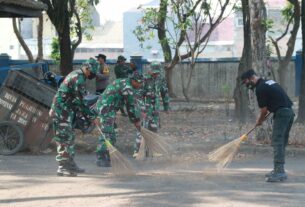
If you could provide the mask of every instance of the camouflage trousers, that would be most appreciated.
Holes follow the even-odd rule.
[[[102,155],[107,151],[108,151],[105,141],[106,139],[109,140],[112,145],[114,145],[116,141],[116,135],[114,126],[116,114],[117,113],[113,110],[99,116],[100,120],[101,130],[103,134],[101,134],[98,140],[98,144],[96,149],[97,159],[100,160],[102,159]]]
[[[146,103],[145,106],[145,117],[143,119],[143,126],[148,129],[158,130],[156,129],[160,128],[160,124],[159,119],[160,119],[159,114],[159,107],[157,103],[153,105],[154,104]]]
[[[74,141],[75,143],[75,134],[73,130],[72,123],[74,117],[74,113],[73,111],[63,110],[55,110],[55,116],[53,119],[53,128],[55,136],[54,135],[53,139],[56,143],[57,147],[57,152],[56,161],[63,161],[71,159],[75,156]]]

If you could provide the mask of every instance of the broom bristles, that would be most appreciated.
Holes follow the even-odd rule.
[[[169,145],[163,140],[165,139],[161,137],[157,134],[145,128],[142,128],[141,130],[142,138],[140,146],[139,152],[136,158],[138,160],[144,160],[146,157],[148,152],[149,155],[153,154],[168,155],[169,153]]]
[[[210,161],[218,162],[217,163],[217,167],[220,168],[224,168],[228,166],[232,161],[237,152],[240,147],[241,143],[246,140],[247,136],[246,135],[242,135],[242,136],[224,145],[209,153],[208,157]]]
[[[125,158],[108,140],[105,140],[106,144],[109,151],[109,154],[111,162],[111,169],[112,173],[119,176],[123,175],[127,176],[135,174],[133,167],[130,161]]]
[[[145,139],[142,137],[138,153],[135,159],[138,160],[144,160],[145,156],[146,158],[147,148],[145,143]]]
[[[133,167],[130,161],[125,158],[110,142],[108,139],[105,139],[105,143],[109,152],[110,159],[112,167],[111,168],[113,174],[118,175],[131,175],[135,174]],[[103,133],[101,129],[98,125],[96,125],[100,134],[104,134]]]

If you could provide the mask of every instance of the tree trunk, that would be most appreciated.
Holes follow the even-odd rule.
[[[42,61],[43,59],[43,15],[41,15],[40,17],[39,15],[38,31],[37,40],[38,52],[36,60],[36,62]]]
[[[59,40],[60,52],[61,56],[60,61],[60,67],[61,75],[65,76],[68,74],[73,70],[73,66],[72,62],[73,62],[71,50],[71,46],[70,31],[69,20],[67,16],[66,18],[62,20],[66,22],[65,23],[62,29],[62,31],[58,32]]]
[[[189,101],[188,90],[187,86],[185,84],[185,76],[186,76],[184,70],[183,66],[181,69],[181,74],[180,72],[181,77],[181,81],[182,85],[181,84],[182,88],[182,92],[186,100]],[[188,79],[188,78],[187,76],[186,79]],[[186,73],[187,75],[187,72]]]
[[[250,3],[250,19],[252,39],[252,68],[256,71],[261,75],[263,76],[267,76],[267,60],[266,39],[266,28],[263,23],[264,22],[265,22],[267,17],[265,5],[263,0],[251,0]]]
[[[288,87],[287,84],[286,78],[288,73],[287,71],[288,63],[285,64],[285,63],[281,61],[280,60],[278,69],[279,73],[279,80],[280,84],[285,91],[287,92]]]
[[[287,69],[290,62],[294,50],[297,33],[299,29],[300,25],[300,5],[298,1],[299,0],[289,0],[289,2],[293,5],[294,9],[294,14],[290,17],[293,18],[293,26],[291,31],[290,32],[290,36],[287,42],[287,48],[285,56],[282,59],[280,52],[278,44],[278,41],[282,39],[286,34],[289,30],[290,22],[287,23],[287,26],[285,31],[282,36],[281,36],[275,40],[277,41],[272,41],[276,49],[277,54],[279,62],[279,68],[278,66],[279,76],[279,80],[281,85],[284,89],[286,92],[288,88],[286,80],[287,74]]]
[[[176,97],[175,93],[174,95],[173,81],[172,83],[173,79],[173,67],[167,67],[165,71],[166,78],[169,94],[170,97]]]
[[[192,78],[194,69],[196,64],[195,61],[196,60],[191,60],[191,62],[189,68],[186,69],[186,73],[184,73],[184,69],[182,67],[181,73],[182,89],[183,94],[185,98],[189,103],[190,100],[189,91]],[[187,82],[185,85],[185,78]]]
[[[265,5],[263,0],[251,0],[250,7],[250,18],[252,39],[251,44],[252,42],[252,67],[260,76],[264,77],[268,76],[267,64],[267,60],[266,35],[266,28],[263,23],[265,22],[267,18]],[[265,124],[258,128],[256,132],[256,140],[261,141],[265,141],[269,139],[269,131],[270,126],[268,126],[268,122],[266,120]],[[259,110],[254,93],[250,92],[249,91],[250,106],[256,114],[259,114]]]
[[[32,53],[25,42],[19,30],[21,28],[19,27],[18,29],[19,24],[19,20],[15,18],[13,18],[12,21],[13,25],[13,29],[16,36],[20,44],[24,50],[28,58],[29,62],[34,62],[34,59]],[[18,25],[17,27],[17,23],[18,21]]]
[[[65,76],[66,75],[70,73],[73,69],[73,63],[72,48],[70,36],[70,19],[72,18],[75,7],[75,0],[68,1],[66,0],[39,0],[44,3],[48,6],[48,8],[47,13],[51,21],[55,27],[58,34],[59,45],[60,57],[60,70],[61,74]]]
[[[237,77],[236,80],[236,85],[234,91],[234,95],[233,95],[235,103],[235,116],[240,122],[244,122],[250,117],[249,102],[248,96],[246,90],[243,90],[243,86],[242,88],[241,83],[240,77],[243,72],[251,68],[252,66],[251,40],[250,16],[249,4],[249,0],[242,0],[243,23],[244,27],[243,26],[244,32],[243,34],[244,38],[244,45],[241,59],[239,64]]]
[[[302,49],[303,47],[302,54],[302,66],[301,81],[301,85],[299,99],[298,113],[298,117],[297,121],[301,123],[305,123],[305,50],[305,13],[303,12],[301,14],[302,36]],[[305,11],[305,0],[302,0],[301,11],[304,11]]]

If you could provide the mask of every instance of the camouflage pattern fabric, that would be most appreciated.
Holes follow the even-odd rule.
[[[50,109],[54,112],[53,119],[53,129],[55,133],[54,140],[57,145],[57,152],[56,161],[64,161],[74,157],[75,153],[74,146],[75,134],[74,134],[72,125],[75,114],[77,111],[81,111],[85,117],[91,119],[95,118],[89,109],[83,102],[83,98],[87,93],[85,86],[86,77],[81,70],[76,70],[67,75],[67,76],[62,83],[53,99],[53,102]]]
[[[143,92],[143,99],[144,107],[145,111],[144,112],[146,116],[144,122],[146,122],[146,128],[155,127],[159,128],[160,127],[159,122],[160,100],[160,96],[161,96],[163,104],[164,111],[168,111],[169,109],[169,97],[168,90],[166,82],[166,81],[160,74],[157,78],[153,78],[151,75],[147,74],[145,78]]]
[[[164,111],[169,111],[169,100],[170,102],[166,80],[162,77],[160,75],[156,78],[149,74],[146,73],[143,86],[135,93],[136,101],[136,114],[140,115],[142,122],[142,127],[152,130],[156,131],[160,126],[159,114],[160,106],[160,95],[162,99]],[[136,140],[134,146],[134,153],[137,153],[139,149],[142,137],[140,132],[137,132],[136,136]]]
[[[114,71],[117,79],[122,78],[120,79],[127,78],[133,73],[133,71],[130,67],[125,64],[118,64],[114,67]]]
[[[139,116],[135,112],[135,102],[134,95],[136,90],[132,87],[130,78],[124,79],[116,79],[112,84],[108,85],[106,89],[97,102],[96,106],[97,108],[98,116],[100,119],[101,129],[103,133],[99,138],[97,147],[96,151],[98,160],[102,159],[102,154],[107,151],[107,147],[105,143],[105,139],[107,139],[113,144],[115,144],[116,138],[116,134],[114,128],[114,124],[116,115],[116,111],[118,111],[120,107],[124,104],[126,105],[127,111],[130,121],[134,123],[139,121]]]

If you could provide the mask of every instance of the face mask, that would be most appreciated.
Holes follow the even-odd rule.
[[[255,86],[255,84],[253,82],[249,81],[246,85],[247,88],[251,90],[254,90]]]
[[[91,80],[95,78],[96,76],[96,74],[91,72],[90,73],[88,77],[89,80]]]

